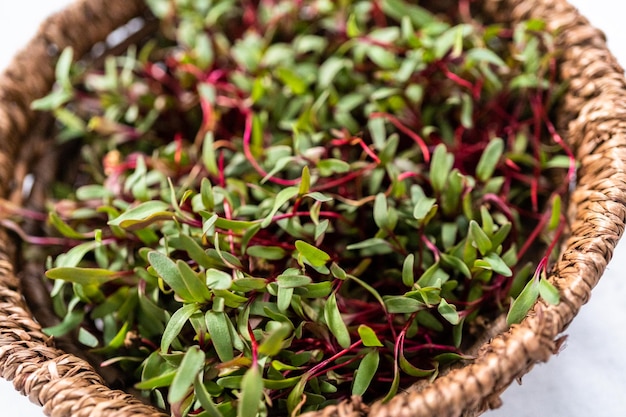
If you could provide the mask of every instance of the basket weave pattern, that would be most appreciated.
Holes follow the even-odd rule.
[[[550,277],[561,293],[561,304],[552,306],[539,302],[522,323],[504,332],[494,324],[494,337],[479,348],[477,359],[442,376],[432,383],[413,387],[385,404],[365,405],[357,399],[324,409],[317,415],[351,417],[368,414],[375,417],[435,416],[439,417],[472,416],[499,404],[499,394],[515,379],[526,373],[535,363],[548,360],[558,347],[559,337],[585,302],[602,274],[624,229],[626,218],[626,85],[622,70],[606,47],[604,36],[564,0],[486,0],[477,2],[490,21],[515,22],[531,18],[545,19],[550,29],[558,29],[557,47],[563,51],[559,64],[559,77],[568,83],[568,89],[560,107],[557,123],[561,133],[573,150],[579,163],[577,185],[570,195],[567,215],[570,231],[562,249],[562,255]],[[27,306],[23,299],[18,276],[16,242],[6,230],[0,228],[0,376],[12,381],[17,390],[42,406],[45,414],[53,416],[157,416],[166,414],[138,400],[130,394],[106,387],[103,380],[86,361],[55,347],[55,342],[42,333],[31,312],[36,306]],[[37,123],[37,115],[28,109],[31,101],[48,93],[54,80],[55,56],[67,46],[72,46],[79,57],[113,30],[144,11],[141,0],[81,0],[44,22],[37,35],[0,78],[0,198],[7,198],[14,186],[14,161],[27,135]]]

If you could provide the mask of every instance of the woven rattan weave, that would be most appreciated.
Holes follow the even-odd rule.
[[[385,404],[363,404],[358,399],[325,409],[318,414],[346,417],[367,415],[379,417],[444,416],[476,415],[499,404],[499,395],[512,381],[526,373],[535,363],[548,360],[558,347],[560,336],[585,302],[602,274],[624,229],[626,217],[626,85],[622,70],[607,48],[604,36],[564,0],[478,0],[475,5],[489,21],[500,22],[539,18],[558,31],[557,42],[563,53],[559,63],[559,76],[568,83],[568,89],[560,105],[557,123],[563,136],[574,150],[579,164],[577,183],[570,196],[567,211],[570,228],[559,260],[550,277],[561,293],[561,303],[556,306],[538,303],[521,324],[503,332],[496,323],[478,352],[476,360],[448,372],[431,383],[413,387]],[[64,350],[41,332],[41,326],[32,313],[39,307],[24,302],[18,271],[23,271],[15,241],[8,231],[0,229],[0,376],[13,382],[16,389],[44,408],[43,413],[53,416],[117,416],[166,415],[161,411],[144,404],[130,394],[106,387],[103,378],[84,360]],[[0,79],[0,197],[8,198],[15,187],[15,161],[37,129],[42,136],[39,115],[29,109],[30,102],[48,93],[54,80],[55,57],[67,46],[72,46],[77,54],[84,54],[119,26],[145,12],[141,0],[81,0],[45,21],[34,39],[18,54]]]

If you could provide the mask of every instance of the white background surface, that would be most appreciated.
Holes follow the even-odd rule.
[[[626,301],[626,242],[622,241],[618,247],[609,268],[595,290],[589,303],[584,307],[566,332],[568,337],[564,350],[545,364],[537,365],[531,373],[524,377],[522,386],[515,383],[502,396],[504,403],[502,408],[486,413],[485,417],[541,417],[548,416],[587,417],[626,416]],[[61,9],[70,0],[0,0],[0,69],[7,65],[11,57],[35,32],[40,21],[50,13]],[[607,34],[609,46],[622,65],[626,65],[626,4],[620,0],[569,0],[596,26]],[[0,416],[43,417],[42,410],[16,392],[10,382],[0,378]]]

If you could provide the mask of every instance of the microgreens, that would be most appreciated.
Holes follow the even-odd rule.
[[[45,331],[52,335],[76,334],[78,341],[102,356],[105,364],[127,370],[130,385],[151,394],[153,402],[177,415],[249,416],[306,412],[354,395],[388,399],[417,378],[436,378],[440,365],[467,357],[478,315],[494,316],[511,304],[508,322],[520,322],[539,296],[555,304],[559,294],[544,276],[564,226],[560,203],[576,172],[572,155],[548,118],[560,90],[555,81],[555,50],[542,22],[532,20],[513,27],[481,24],[462,13],[444,18],[405,0],[342,2],[281,0],[256,2],[148,0],[149,8],[162,21],[159,34],[122,56],[108,57],[101,69],[75,61],[69,48],[58,59],[56,89],[32,105],[57,116],[60,141],[82,141],[71,191],[48,195],[48,223],[55,232],[48,237],[28,236],[13,217],[31,217],[32,213],[9,207],[16,216],[0,220],[31,243],[47,243],[62,247],[49,258],[46,276],[52,280],[53,307],[63,321]],[[531,252],[546,254],[536,267],[521,262]]]

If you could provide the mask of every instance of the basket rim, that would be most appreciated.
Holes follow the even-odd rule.
[[[561,128],[580,163],[578,182],[570,197],[570,206],[567,216],[570,223],[570,234],[549,277],[561,293],[561,303],[555,306],[539,301],[523,322],[495,335],[481,346],[476,360],[466,366],[450,371],[422,389],[410,389],[386,403],[363,404],[357,398],[307,415],[376,416],[441,416],[476,415],[499,404],[499,395],[513,381],[528,372],[536,363],[547,361],[558,349],[561,334],[573,319],[602,275],[624,230],[626,215],[626,128],[618,122],[626,114],[626,82],[621,68],[608,49],[603,33],[596,29],[565,0],[485,0],[480,3],[485,11],[499,21],[516,22],[531,18],[543,19],[551,29],[557,30],[557,45],[565,52],[559,63],[560,77],[570,82],[563,106]],[[97,410],[98,415],[166,415],[162,411],[141,402],[125,392],[109,389],[89,364],[54,347],[52,340],[43,334],[22,298],[19,281],[13,271],[14,249],[6,231],[0,227],[0,376],[13,381],[16,389],[43,407],[46,414],[63,415],[87,415]],[[9,189],[12,161],[22,138],[35,120],[36,114],[29,109],[30,102],[46,94],[54,82],[53,50],[57,52],[71,45],[79,56],[86,53],[92,45],[103,39],[113,30],[144,11],[142,0],[79,0],[44,21],[38,33],[24,49],[16,55],[0,78],[0,156],[0,196],[6,196]]]

